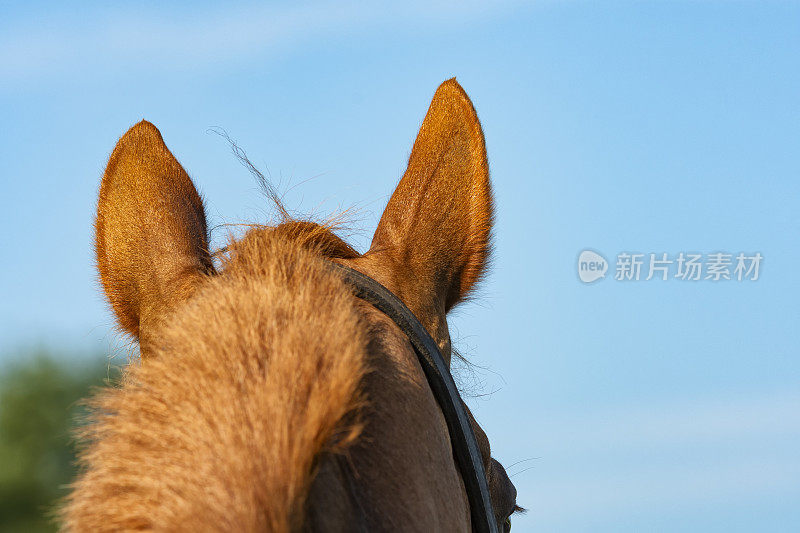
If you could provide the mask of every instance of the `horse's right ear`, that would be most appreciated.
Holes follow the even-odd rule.
[[[165,145],[158,129],[148,122],[142,121],[130,129],[118,142],[109,160],[100,188],[96,225],[96,248],[98,269],[105,292],[122,328],[143,341],[166,313],[190,296],[207,276],[214,271],[208,248],[207,229],[202,200],[188,175]]]
[[[412,287],[398,288],[409,301],[420,300],[420,307],[429,306],[446,311],[465,298],[485,272],[489,254],[493,206],[484,136],[475,110],[465,91],[453,78],[441,84],[434,95],[411,152],[407,169],[390,199],[373,238],[370,252],[383,254],[394,267],[394,278],[406,278]]]
[[[490,236],[492,224],[492,197],[484,138],[477,114],[468,96],[454,78],[441,84],[434,95],[411,152],[407,169],[391,197],[375,232],[370,250],[360,262],[368,273],[380,281],[401,298],[434,337],[445,353],[449,343],[445,315],[455,305],[466,298],[486,271],[490,248]]]

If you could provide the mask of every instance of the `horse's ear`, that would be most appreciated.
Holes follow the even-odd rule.
[[[413,147],[406,172],[391,197],[378,225],[369,253],[382,256],[382,270],[389,266],[392,287],[412,310],[419,315],[445,313],[468,294],[485,271],[489,254],[492,219],[492,200],[484,138],[477,115],[467,95],[454,78],[445,82],[437,89]]]
[[[105,292],[122,328],[142,341],[170,309],[193,294],[198,284],[214,270],[208,249],[206,220],[202,201],[190,178],[165,145],[158,128],[143,120],[131,128],[118,142],[110,158],[101,183],[96,224],[96,248],[98,269]]]

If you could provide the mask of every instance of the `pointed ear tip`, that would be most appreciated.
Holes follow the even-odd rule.
[[[126,133],[120,138],[120,144],[130,141],[153,141],[163,143],[163,139],[160,132],[157,127],[150,122],[144,119],[143,119],[128,129]]]
[[[437,89],[435,95],[438,96],[457,96],[469,100],[468,96],[462,86],[458,83],[457,79],[453,77],[441,83]]]
[[[169,152],[158,128],[147,120],[142,120],[129,128],[118,140],[109,158],[103,182],[105,183],[106,179],[115,172],[119,164],[125,161],[130,162],[136,160],[137,154],[143,150],[147,152],[160,151],[162,148]]]
[[[432,100],[432,107],[453,109],[452,105],[459,110],[458,115],[465,118],[477,131],[482,136],[480,129],[480,122],[477,113],[473,104],[467,93],[454,77],[443,82],[437,89]]]

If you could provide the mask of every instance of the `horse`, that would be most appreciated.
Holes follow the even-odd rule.
[[[446,314],[470,296],[485,274],[490,256],[493,204],[484,136],[475,109],[462,87],[452,78],[438,87],[414,143],[405,172],[387,203],[367,252],[361,254],[339,237],[332,225],[287,217],[272,226],[255,225],[238,240],[232,237],[222,253],[211,253],[203,200],[183,167],[168,149],[157,127],[143,120],[118,139],[100,184],[95,230],[96,259],[101,284],[120,329],[139,341],[140,359],[128,365],[118,381],[93,395],[90,419],[82,431],[81,469],[59,513],[63,531],[469,531],[473,526],[464,482],[456,464],[447,424],[405,333],[386,315],[356,296],[329,264],[345,265],[380,283],[400,299],[430,334],[448,366],[453,356]],[[492,457],[487,435],[469,413],[499,532],[510,530],[510,515],[517,510],[515,489],[501,464]]]

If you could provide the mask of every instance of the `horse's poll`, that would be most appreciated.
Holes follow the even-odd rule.
[[[448,367],[432,337],[406,305],[394,294],[375,280],[356,270],[338,263],[331,263],[358,297],[369,303],[392,319],[402,332],[406,334],[415,351],[430,387],[444,416],[452,443],[454,456],[463,480],[469,501],[473,531],[477,533],[498,533],[484,468],[478,445],[463,404]]]

